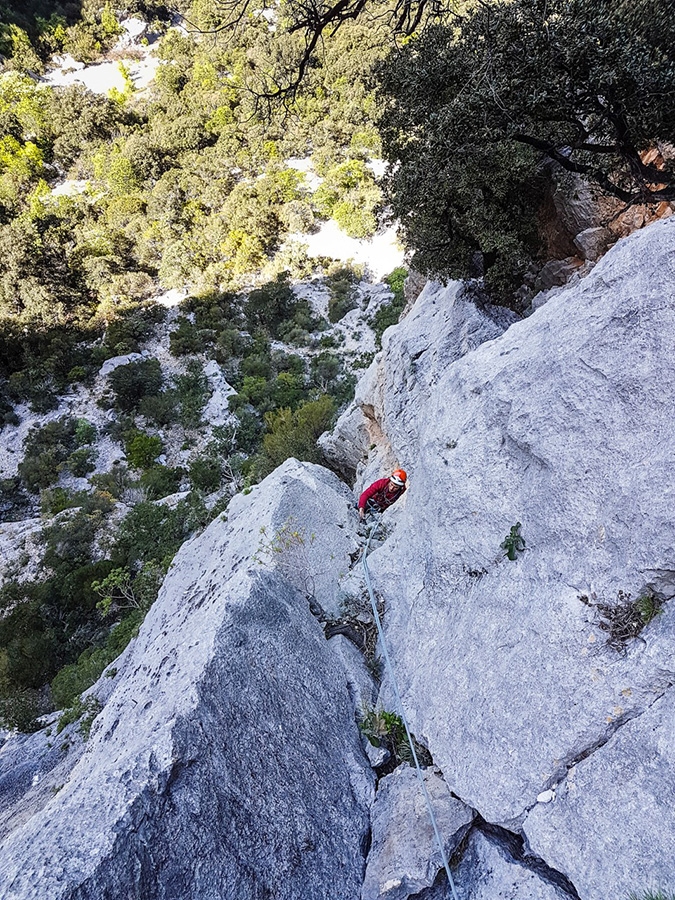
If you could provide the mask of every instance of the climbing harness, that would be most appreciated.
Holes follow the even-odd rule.
[[[387,669],[393,689],[401,718],[403,722],[419,780],[443,863],[452,892],[453,900],[459,900],[438,825],[426,786],[405,712],[389,653],[371,581],[367,558],[371,540],[379,528],[380,521],[376,519],[369,529],[363,551],[362,564],[365,580],[371,603],[375,622]]]

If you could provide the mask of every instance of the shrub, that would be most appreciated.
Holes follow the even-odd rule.
[[[259,328],[266,329],[273,337],[277,337],[280,325],[292,317],[297,301],[289,282],[287,273],[282,273],[272,282],[266,284],[250,293],[244,305],[244,311],[249,331],[253,332]]]
[[[141,399],[138,409],[139,414],[159,427],[165,427],[174,423],[176,419],[176,413],[177,403],[176,392],[172,390],[165,390],[154,396],[146,396]]]
[[[126,313],[120,313],[108,326],[105,338],[105,342],[111,356],[120,355],[132,352],[138,352],[141,344],[153,335],[157,326],[166,318],[167,310],[158,304],[151,304],[139,308],[135,308]]]
[[[93,447],[81,447],[73,452],[68,458],[66,462],[66,466],[72,475],[79,477],[83,477],[95,470],[95,461],[97,453]]]
[[[163,382],[163,378],[159,361],[155,359],[149,359],[130,363],[116,368],[109,374],[109,382],[113,390],[117,407],[124,412],[131,412],[137,410],[142,398],[159,395]]]
[[[180,489],[180,486],[185,473],[182,468],[171,468],[161,465],[154,465],[145,471],[141,477],[140,482],[141,486],[145,489],[148,499],[153,500],[158,500],[175,493]]]
[[[394,294],[394,298],[391,302],[381,305],[371,319],[369,323],[375,334],[376,346],[381,349],[381,341],[383,333],[387,328],[398,323],[402,311],[405,305],[404,284],[407,274],[407,270],[400,266],[384,279],[388,283]]]
[[[76,448],[76,435],[77,423],[72,417],[66,416],[48,423],[41,428],[35,427],[31,428],[24,443],[25,457],[18,467],[19,474],[30,491],[36,493],[42,488],[48,487],[56,481],[63,466],[70,455]]]
[[[318,437],[333,424],[336,409],[334,401],[330,396],[324,395],[317,400],[306,402],[295,411],[285,408],[266,414],[265,419],[268,431],[263,438],[263,458],[260,463],[261,474],[266,474],[290,457],[317,463],[321,460],[321,454],[316,444]]]
[[[205,332],[197,328],[188,318],[182,316],[177,319],[177,328],[171,332],[169,337],[171,354],[177,357],[192,354],[197,354],[203,351],[208,344],[212,343],[214,336],[213,332]]]
[[[19,477],[11,477],[13,478],[0,479],[0,521],[4,522],[19,521],[25,517],[30,504]]]
[[[330,294],[328,309],[328,318],[331,323],[335,323],[341,320],[348,312],[356,307],[356,292],[359,276],[353,269],[345,266],[336,269],[328,275],[326,281]]]
[[[201,414],[210,394],[207,379],[203,372],[203,368],[198,360],[192,360],[188,363],[187,372],[175,377],[175,394],[179,408],[179,421],[184,428],[197,428],[201,423]]]
[[[114,464],[110,472],[94,475],[90,480],[91,484],[95,486],[100,492],[106,492],[115,499],[119,499],[126,490],[132,486],[132,480],[125,465],[120,463]]]
[[[139,469],[147,469],[151,467],[157,458],[162,453],[163,447],[161,437],[150,435],[139,430],[135,430],[128,433],[125,440],[125,452],[128,460],[132,467]]]
[[[206,493],[211,493],[215,491],[220,487],[223,475],[223,465],[222,461],[214,456],[202,456],[196,458],[190,463],[189,470],[189,477],[193,487]]]
[[[96,427],[85,418],[81,418],[77,420],[75,431],[75,439],[78,446],[81,447],[93,443],[96,438],[97,432]]]
[[[115,566],[135,569],[141,563],[153,560],[159,562],[174,555],[187,535],[185,508],[180,506],[173,510],[147,501],[136,504],[120,525],[116,542],[112,555]]]

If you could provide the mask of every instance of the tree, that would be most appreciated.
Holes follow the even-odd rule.
[[[424,21],[442,16],[448,9],[455,9],[462,5],[458,0],[394,0],[388,3],[379,3],[373,0],[286,0],[281,7],[275,0],[263,0],[253,5],[252,0],[198,0],[192,5],[198,29],[209,33],[230,32],[236,33],[246,27],[252,18],[265,21],[267,15],[282,26],[275,41],[276,65],[268,68],[260,83],[260,95],[269,99],[293,97],[310,72],[326,36],[334,34],[343,24],[359,19],[370,19],[379,26],[384,22],[393,34],[408,36],[414,33]]]
[[[645,152],[675,137],[675,23],[660,0],[498,0],[480,3],[452,27],[432,26],[388,59],[380,71],[385,109],[381,126],[385,155],[393,164],[388,189],[394,211],[400,218],[409,244],[416,252],[414,263],[421,270],[451,277],[469,276],[471,255],[480,250],[487,268],[487,279],[504,294],[521,281],[526,266],[543,248],[535,223],[547,190],[547,173],[553,165],[596,183],[603,191],[626,204],[654,204],[675,199],[675,169],[671,161],[660,167],[645,161]]]

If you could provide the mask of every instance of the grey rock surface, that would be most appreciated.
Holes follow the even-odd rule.
[[[478,830],[473,830],[467,847],[455,875],[458,897],[462,900],[492,900],[496,897],[506,900],[569,900],[570,894],[545,876],[546,874],[525,861],[514,858],[506,846],[488,838]],[[433,900],[440,900],[451,896],[446,882],[443,893]]]
[[[359,897],[374,780],[362,748],[343,669],[309,610],[306,596],[284,576],[277,553],[270,562],[260,551],[260,526],[274,533],[286,520],[290,500],[303,529],[324,528],[320,542],[308,542],[301,562],[315,572],[316,590],[330,589],[335,576],[318,571],[332,553],[338,560],[346,544],[348,490],[328,471],[291,460],[228,510],[228,522],[218,519],[180,550],[115,682],[114,690],[94,724],[86,749],[62,788],[35,815],[17,824],[0,845],[0,896],[3,900],[141,898],[305,898]]]
[[[576,246],[585,260],[595,261],[606,252],[610,244],[614,242],[615,237],[609,229],[602,227],[591,227],[580,232],[574,237],[574,242]]]
[[[644,713],[618,730],[609,742],[569,770],[565,779],[558,787],[556,801],[544,807],[538,805],[525,819],[524,830],[534,853],[544,851],[554,868],[566,871],[574,883],[585,885],[584,897],[594,900],[623,895],[627,886],[639,896],[643,891],[670,888],[675,879],[675,692],[670,690]],[[611,865],[598,866],[598,860],[611,861]]]
[[[99,371],[99,376],[103,377],[108,375],[117,368],[144,359],[144,354],[134,352],[127,354],[114,357],[107,359],[102,365]]]
[[[362,900],[402,900],[432,885],[443,863],[416,770],[408,765],[401,765],[391,774],[380,780],[372,812],[372,845],[368,858],[362,893]],[[423,773],[425,783],[443,840],[446,857],[450,857],[465,835],[474,817],[473,811],[452,796],[440,772],[434,768],[427,768]]]
[[[648,586],[669,598],[675,594],[675,427],[672,415],[675,399],[675,221],[664,219],[618,242],[583,281],[551,298],[545,306],[495,339],[477,340],[462,353],[455,325],[463,300],[446,289],[442,313],[433,314],[433,297],[424,291],[408,318],[385,334],[383,353],[357,390],[357,402],[380,430],[378,453],[371,453],[364,481],[392,459],[409,471],[409,490],[397,508],[393,535],[369,557],[373,580],[386,608],[385,626],[411,729],[429,748],[452,791],[487,820],[518,830],[540,793],[559,783],[577,760],[593,754],[630,720],[639,747],[641,729],[648,729],[646,711],[675,684],[675,622],[670,605],[620,654],[608,647],[591,611],[577,599],[584,593],[612,602],[620,589],[636,597]],[[590,811],[577,837],[595,846],[591,872],[557,853],[555,829],[537,828],[537,850],[544,860],[557,860],[584,900],[597,897],[595,885],[616,865],[610,846],[615,834],[641,830],[640,803],[652,804],[653,788],[648,772],[640,769],[630,786],[635,801],[612,821],[608,803],[605,844],[589,836],[595,828]],[[656,827],[640,866],[645,881],[675,875],[667,818]],[[499,547],[515,522],[521,522],[527,549],[512,563]],[[614,796],[609,767],[596,767],[593,796]],[[385,678],[380,703],[391,709],[392,691]],[[561,808],[557,802],[536,811],[536,820]],[[463,311],[464,321],[478,321],[479,313]]]

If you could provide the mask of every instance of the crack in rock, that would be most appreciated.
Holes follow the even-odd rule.
[[[524,838],[500,826],[486,822],[478,813],[474,822],[474,829],[478,830],[493,843],[498,845],[514,862],[532,871],[540,878],[555,887],[574,900],[581,900],[574,885],[567,876],[548,865],[544,859],[529,852]]]

